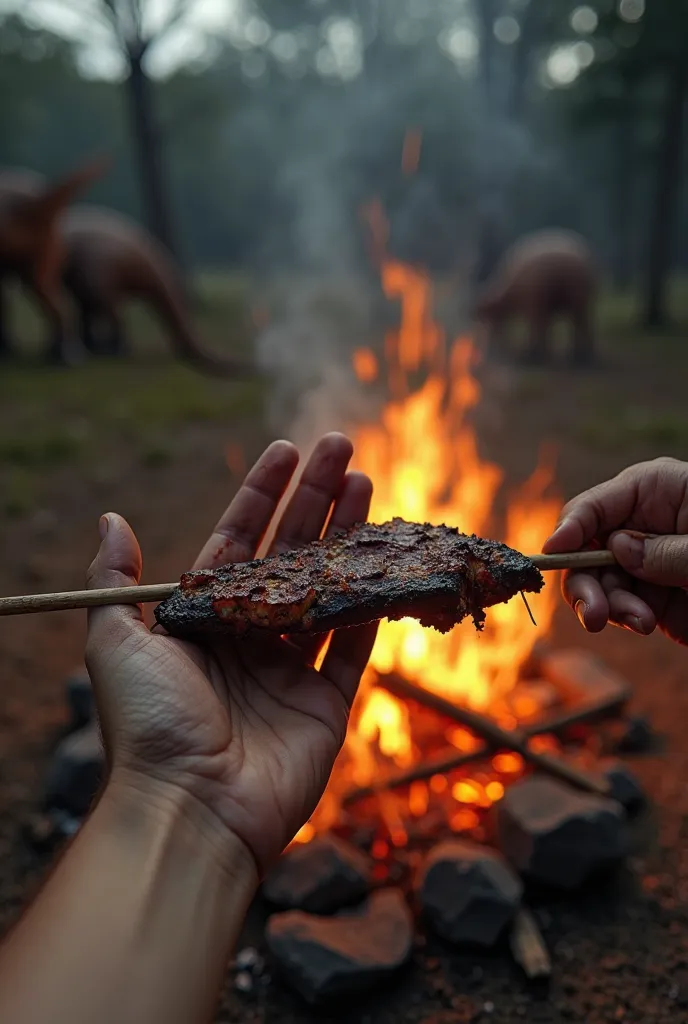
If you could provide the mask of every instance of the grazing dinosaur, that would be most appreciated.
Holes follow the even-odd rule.
[[[195,335],[184,299],[184,286],[171,257],[147,231],[119,213],[98,207],[83,206],[71,208],[60,224],[60,235],[64,253],[63,284],[76,302],[80,317],[82,339],[90,352],[117,355],[124,350],[125,341],[121,312],[122,304],[129,299],[142,300],[156,313],[166,328],[176,353],[198,369],[217,375],[234,376],[254,372],[249,366],[205,352]]]
[[[52,183],[34,172],[17,169],[0,170],[0,357],[9,351],[4,293],[5,280],[18,278],[43,311],[50,326],[49,358],[58,362],[71,362],[77,353],[61,288],[62,252],[59,230],[60,218],[71,201],[106,170],[110,161],[98,158],[78,168],[58,182]]]
[[[594,352],[593,310],[598,284],[597,273],[592,255],[585,241],[577,235],[561,230],[549,230],[529,235],[521,239],[505,254],[494,276],[478,298],[474,310],[476,319],[488,325],[493,340],[499,342],[499,334],[511,319],[521,318],[526,321],[530,335],[528,360],[535,363],[546,361],[550,349],[552,328],[555,320],[561,318],[570,321],[573,333],[572,355],[575,363],[584,365],[592,360]]]

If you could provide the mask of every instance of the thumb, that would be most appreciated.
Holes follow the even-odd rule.
[[[647,582],[666,587],[688,587],[688,536],[675,535],[655,536],[632,531],[621,531],[611,536],[608,545],[623,568],[634,577]]]
[[[99,531],[101,542],[98,552],[87,573],[87,589],[112,588],[139,584],[142,568],[142,562],[139,544],[131,528],[124,518],[114,513],[109,513],[102,516],[99,523]],[[96,631],[100,633],[105,629],[111,629],[118,623],[125,619],[137,621],[142,619],[140,607],[132,605],[118,605],[91,609],[89,613],[89,633]]]

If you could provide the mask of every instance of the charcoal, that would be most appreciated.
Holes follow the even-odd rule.
[[[623,728],[616,742],[616,749],[619,753],[636,754],[646,753],[652,748],[655,738],[653,729],[648,719],[643,716],[635,715],[629,717],[623,724]]]
[[[298,909],[317,914],[329,914],[362,900],[369,891],[372,875],[372,863],[364,854],[335,835],[327,834],[304,845],[295,845],[283,855],[267,876],[263,884],[263,895],[268,902],[284,909]]]
[[[517,871],[539,882],[567,889],[573,889],[583,884],[592,876],[618,862],[628,852],[628,835],[623,807],[614,800],[580,792],[552,779],[536,776],[522,780],[510,787],[496,808],[497,828],[501,850]]]
[[[385,889],[372,894],[359,908],[331,917],[312,915],[296,910],[277,914],[270,918],[266,931],[268,946],[286,981],[311,1004],[334,1000],[341,997],[361,995],[381,985],[405,964],[411,955],[413,942],[413,925],[411,913],[399,889]]]
[[[645,794],[639,782],[634,774],[622,761],[613,760],[602,764],[602,772],[610,784],[610,796],[617,801],[629,812],[639,809],[645,801]]]
[[[70,730],[75,731],[80,729],[91,721],[95,714],[95,705],[90,677],[85,666],[81,666],[70,674],[65,682],[66,699],[70,712]]]
[[[417,884],[417,893],[422,910],[439,934],[452,942],[492,947],[518,910],[522,894],[522,882],[498,853],[476,844],[459,840],[447,840],[433,848],[422,867]]]
[[[62,740],[55,751],[46,781],[44,805],[47,810],[63,811],[77,819],[82,818],[89,810],[100,788],[104,776],[105,760],[100,737],[96,723],[92,722],[80,730],[72,733]]]

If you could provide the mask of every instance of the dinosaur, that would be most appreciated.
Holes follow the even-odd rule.
[[[195,335],[184,299],[184,286],[172,259],[163,248],[145,229],[119,213],[94,206],[75,206],[67,213],[60,224],[60,236],[64,254],[63,284],[75,302],[79,313],[82,339],[89,352],[111,355],[121,354],[126,346],[121,312],[122,304],[129,299],[143,300],[160,318],[178,355],[196,368],[216,375],[235,376],[254,372],[249,366],[205,352]]]
[[[557,318],[570,320],[572,328],[572,355],[574,363],[581,365],[591,362],[594,355],[594,332],[593,319],[598,277],[593,257],[586,242],[576,234],[560,230],[549,230],[525,236],[506,252],[493,276],[477,299],[474,309],[475,318],[488,327],[491,342],[499,344],[500,335],[510,320],[520,318],[526,321],[530,336],[528,355],[529,362],[538,363],[546,361],[550,351],[552,326]]]
[[[110,160],[100,158],[88,162],[55,183],[50,183],[40,175],[28,170],[14,169],[0,170],[0,357],[9,353],[9,346],[4,299],[4,284],[10,277],[18,278],[42,310],[50,326],[49,358],[57,362],[72,362],[78,353],[61,287],[62,250],[58,227],[62,214],[71,201],[106,170]]]

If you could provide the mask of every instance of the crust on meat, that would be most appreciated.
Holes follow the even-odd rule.
[[[501,543],[462,534],[455,528],[395,520],[380,525],[361,523],[335,536],[265,559],[184,574],[177,592],[158,606],[155,616],[170,634],[181,636],[207,632],[221,632],[238,637],[257,630],[278,633],[320,633],[382,619],[416,618],[424,625],[446,632],[469,615],[480,630],[485,622],[485,608],[510,600],[518,592],[540,592],[544,578],[529,559]]]

